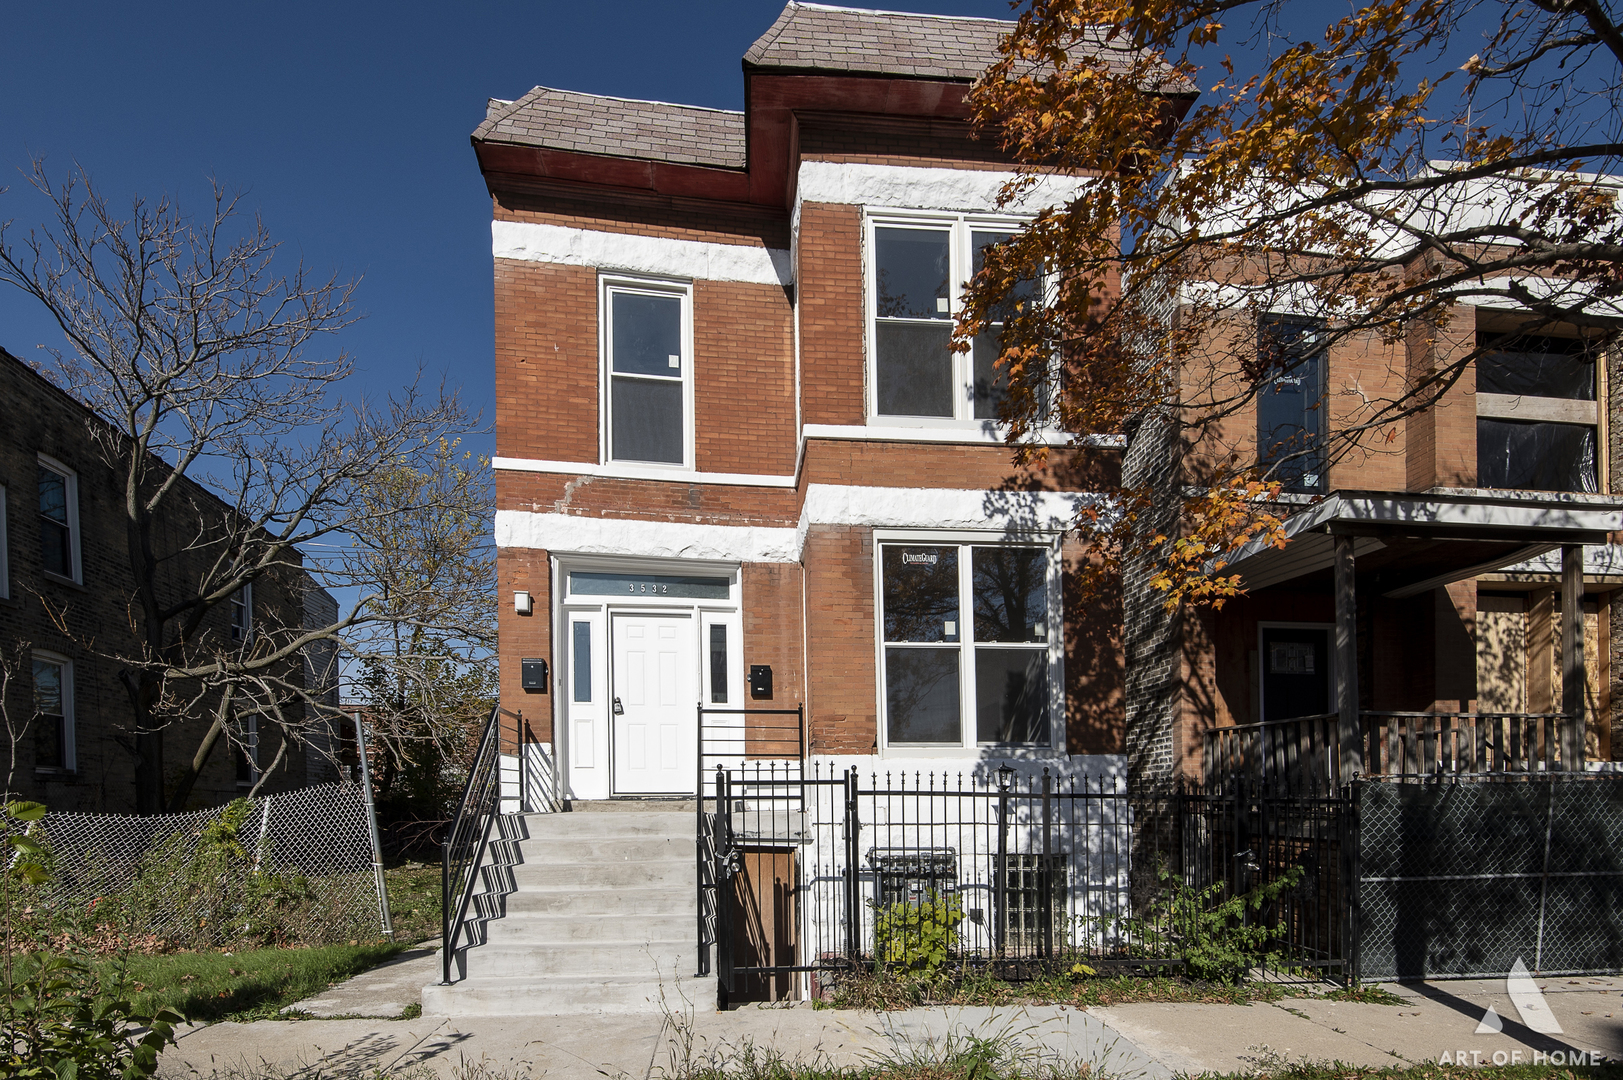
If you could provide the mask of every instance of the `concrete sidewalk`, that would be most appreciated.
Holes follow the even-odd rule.
[[[1623,1060],[1623,980],[1612,978],[1538,979],[1563,1034],[1545,1036],[1523,1026],[1501,980],[1389,986],[1405,1003],[1399,1007],[1298,998],[1248,1005],[1139,1004],[1090,1009],[1051,1006],[916,1009],[892,1013],[762,1007],[715,1013],[712,981],[681,980],[667,984],[666,1001],[643,1014],[603,1016],[387,1019],[400,1015],[410,990],[438,977],[438,954],[424,950],[374,970],[295,1007],[305,1013],[349,1018],[192,1026],[162,1059],[164,1076],[371,1077],[375,1071],[419,1070],[445,1077],[463,1063],[482,1062],[506,1075],[588,1080],[606,1077],[636,1080],[680,1071],[682,1061],[732,1060],[751,1049],[801,1061],[845,1065],[942,1053],[971,1037],[1002,1037],[1025,1056],[1086,1065],[1109,1076],[1161,1080],[1183,1072],[1238,1071],[1286,1058],[1377,1066],[1437,1062],[1444,1053],[1467,1062],[1532,1061],[1535,1054],[1600,1054]],[[1475,1033],[1490,1004],[1502,1019],[1502,1032]]]

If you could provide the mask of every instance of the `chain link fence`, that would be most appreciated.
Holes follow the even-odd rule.
[[[28,832],[46,847],[51,878],[35,895],[18,898],[21,907],[13,916],[13,930],[42,942],[68,937],[93,948],[129,945],[148,950],[229,946],[318,945],[381,937],[387,928],[387,900],[374,869],[368,812],[360,787],[337,782],[184,814],[143,817],[50,812]]]
[[[1623,776],[1551,773],[1544,776],[1481,775],[1463,783],[1397,783],[1368,781],[1358,784],[1361,822],[1362,977],[1368,979],[1504,976],[1518,959],[1542,975],[1623,971]]]

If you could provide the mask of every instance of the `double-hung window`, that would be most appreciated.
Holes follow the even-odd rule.
[[[1599,491],[1597,460],[1599,416],[1596,401],[1596,352],[1581,339],[1481,334],[1476,365],[1477,441],[1477,481],[1480,487],[1575,492]]]
[[[996,368],[1002,320],[977,337],[970,353],[954,353],[949,349],[954,317],[961,309],[966,284],[981,267],[985,249],[1013,237],[1016,224],[957,217],[883,217],[870,219],[869,259],[871,377],[870,414],[877,419],[926,424],[997,421],[1006,391],[1007,376]],[[1016,289],[1006,301],[1003,315],[1039,297],[1036,281]]]
[[[880,544],[880,618],[885,736],[887,747],[1053,746],[1057,733],[1053,648],[1058,613],[1057,562],[1052,547],[988,543],[885,543]]]
[[[35,652],[32,657],[36,759],[36,769],[74,771],[76,767],[72,663],[67,658],[51,653]]]
[[[607,461],[681,467],[692,467],[692,407],[691,288],[685,284],[606,279],[602,283],[603,321],[605,455]]]
[[[252,584],[248,583],[239,588],[230,598],[231,617],[230,636],[234,643],[246,643],[251,639],[253,623],[252,594]]]
[[[1270,471],[1288,493],[1322,494],[1325,490],[1324,460],[1326,352],[1323,346],[1322,322],[1306,319],[1264,316],[1259,327],[1259,361],[1265,376],[1257,398],[1259,465]]]
[[[260,776],[259,761],[259,741],[256,717],[249,717],[243,723],[240,733],[240,743],[236,766],[236,782],[239,787],[250,788],[257,782]]]
[[[42,567],[47,573],[76,582],[80,581],[80,549],[78,532],[77,481],[75,472],[41,454],[38,463],[38,521],[40,534]]]

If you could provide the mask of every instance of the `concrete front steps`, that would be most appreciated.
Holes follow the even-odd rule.
[[[576,803],[571,813],[508,815],[498,821],[453,964],[455,983],[424,987],[421,1004],[426,1015],[507,1016],[658,1011],[666,999],[673,1010],[681,1008],[677,980],[691,977],[696,963],[697,921],[693,803],[624,801],[604,804]]]

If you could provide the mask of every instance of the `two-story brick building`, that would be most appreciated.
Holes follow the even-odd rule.
[[[732,707],[806,704],[813,758],[879,755],[892,763],[1067,758],[1098,771],[1119,768],[1124,743],[1118,606],[1085,607],[1067,582],[1067,568],[1087,555],[1065,532],[1078,504],[1119,467],[1119,439],[1075,445],[1061,432],[1039,434],[1056,448],[1042,467],[1014,469],[999,420],[994,343],[955,355],[947,339],[980,248],[1016,229],[1031,206],[1069,196],[1077,182],[1056,177],[1016,208],[997,205],[1012,163],[971,133],[964,96],[1009,23],[790,4],[743,59],[747,109],[732,112],[536,88],[516,101],[493,100],[472,141],[492,199],[496,297],[497,473],[502,705],[530,736],[555,745],[567,792],[577,800],[694,791],[695,702]],[[550,695],[522,686],[521,659],[550,660]]]
[[[5,685],[6,751],[13,764],[8,791],[56,809],[118,814],[136,812],[134,714],[118,657],[138,656],[123,485],[103,456],[97,432],[111,438],[111,430],[88,408],[18,359],[0,350],[0,396],[6,421],[0,433],[0,657],[12,671]],[[192,788],[189,805],[210,805],[248,793],[276,761],[261,790],[283,791],[336,777],[322,747],[294,741],[283,754],[279,732],[248,725],[218,743]],[[227,641],[246,642],[263,629],[326,626],[337,619],[337,603],[303,571],[265,577],[210,614],[210,632]],[[206,541],[207,522],[231,513],[230,507],[197,485],[185,483],[154,537],[162,584],[179,588],[211,558]],[[169,752],[162,771],[167,784],[191,758],[211,718],[200,713],[166,729],[156,744]],[[287,677],[298,678],[337,705],[335,649],[311,648]]]

